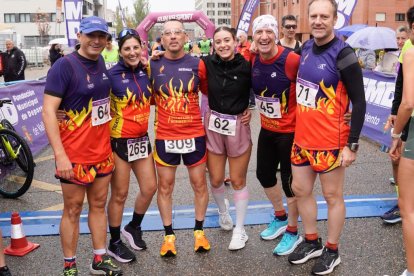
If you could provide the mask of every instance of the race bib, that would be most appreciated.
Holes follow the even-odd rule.
[[[105,123],[111,120],[112,119],[110,113],[110,101],[109,97],[104,99],[98,100],[92,102],[92,115],[91,113],[92,121],[92,126],[97,126]]]
[[[222,114],[211,110],[211,114],[209,122],[209,130],[225,135],[231,136],[235,136],[236,134],[237,115],[232,115]]]
[[[256,104],[259,108],[259,112],[266,117],[271,118],[282,118],[280,106],[280,102],[278,98],[261,97],[256,95]]]
[[[108,70],[117,64],[117,62],[106,62],[105,65],[107,70]]]
[[[128,158],[128,162],[131,162],[140,159],[147,158],[149,153],[149,149],[148,144],[149,144],[148,137],[143,137],[134,139],[129,139],[127,140]]]
[[[319,85],[313,83],[299,78],[297,79],[296,88],[296,95],[297,103],[307,107],[314,108],[312,109],[316,108],[316,96],[319,89]]]
[[[184,154],[193,152],[196,150],[195,145],[195,140],[196,139],[192,138],[191,139],[177,140],[164,140],[165,142],[165,151],[168,153],[173,153]]]

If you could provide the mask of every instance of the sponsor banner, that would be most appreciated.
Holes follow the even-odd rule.
[[[40,81],[33,81],[23,82],[0,88],[0,99],[9,99],[13,102],[10,104],[4,104],[0,109],[0,120],[6,119],[12,123],[17,133],[27,141],[33,154],[37,154],[48,145],[48,141],[41,115],[42,111],[44,89],[45,85],[45,80]]]
[[[374,72],[363,70],[365,96],[367,104],[364,125],[362,131],[362,135],[383,145],[389,146],[391,143],[390,131],[384,132],[384,127],[390,114],[395,91],[395,77],[387,77],[379,75]]]
[[[80,22],[82,19],[82,7],[83,1],[81,0],[64,0],[65,15],[66,23],[66,29],[68,41],[68,46],[71,47],[75,47],[75,46],[77,42],[77,34],[79,31]]]
[[[260,1],[258,0],[247,0],[244,5],[239,20],[237,27],[237,31],[243,31],[247,34],[250,26],[251,20],[251,19]]]
[[[348,25],[355,7],[357,4],[358,0],[336,0],[336,1],[338,5],[338,10],[337,14],[338,18],[336,24],[334,28],[337,30],[342,28]]]

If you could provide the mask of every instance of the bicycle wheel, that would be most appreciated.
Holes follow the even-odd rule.
[[[34,164],[32,155],[30,149],[25,140],[16,133],[8,129],[0,130],[0,194],[7,198],[16,198],[24,194],[29,189],[33,179],[34,171]]]
[[[2,124],[4,128],[14,131],[15,131],[15,129],[11,123],[6,119],[2,119],[4,120],[1,120],[0,124]]]

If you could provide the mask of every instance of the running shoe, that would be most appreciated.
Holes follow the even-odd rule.
[[[218,211],[219,215],[219,224],[222,229],[228,231],[233,229],[233,222],[232,218],[229,213],[229,201],[230,200],[226,199],[225,200],[226,212],[225,210],[222,214],[220,211]]]
[[[78,270],[75,262],[72,262],[70,265],[66,266],[65,267],[63,271],[63,276],[78,276]],[[10,270],[7,270],[9,274],[4,274],[4,272],[2,271],[0,271],[0,276],[6,276],[11,275],[9,271]]]
[[[322,254],[317,260],[314,265],[312,269],[312,273],[318,275],[326,275],[331,273],[337,265],[339,265],[341,261],[338,251],[335,252],[328,249],[328,248],[324,247]]]
[[[208,240],[205,235],[203,230],[195,230],[194,233],[194,251],[197,252],[205,252],[210,250],[210,245]]]
[[[121,232],[132,248],[136,250],[142,250],[147,248],[146,242],[142,239],[142,234],[141,227],[139,227],[135,228],[128,224],[123,228],[122,227]]]
[[[320,238],[315,242],[308,242],[305,240],[300,243],[296,248],[288,257],[288,261],[292,264],[302,264],[308,261],[309,259],[321,256],[323,249],[322,242]]]
[[[161,247],[160,254],[163,257],[171,257],[176,256],[177,252],[176,253],[175,242],[176,238],[175,235],[166,235],[165,234],[163,243]]]
[[[407,269],[399,276],[408,276],[408,270]]]
[[[400,214],[400,210],[398,206],[399,205],[396,205],[382,215],[381,217],[383,221],[390,224],[394,224],[399,222],[402,220]]]
[[[283,255],[287,255],[293,252],[298,245],[302,242],[303,238],[298,234],[294,235],[288,232],[285,232],[281,240],[278,245],[277,245],[273,251],[273,255],[277,255],[281,256]]]
[[[12,275],[8,267],[6,266],[1,269],[3,270],[0,270],[0,276],[12,276]],[[79,275],[77,273],[75,274],[63,274],[66,275],[77,275],[75,276]]]
[[[248,236],[246,233],[244,228],[241,229],[235,228],[233,230],[232,238],[228,248],[230,250],[238,250],[244,248],[246,243],[248,240]]]
[[[117,276],[122,275],[122,271],[118,265],[112,260],[110,256],[106,255],[103,255],[101,259],[102,260],[97,261],[93,260],[92,264],[90,266],[90,273],[93,275],[108,275]]]
[[[285,232],[288,224],[288,220],[283,221],[279,220],[275,217],[274,218],[270,223],[269,223],[267,228],[260,233],[261,238],[265,240],[272,240],[276,238]]]
[[[118,240],[118,241],[114,243],[110,243],[107,251],[108,255],[114,258],[118,261],[122,263],[128,263],[136,260],[136,257],[134,253],[128,248],[126,246],[122,241],[123,240]]]
[[[396,184],[395,181],[394,177],[391,177],[390,176],[389,181],[391,185],[395,185]]]

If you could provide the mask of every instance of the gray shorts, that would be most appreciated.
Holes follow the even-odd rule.
[[[207,141],[207,147],[208,151],[218,155],[225,155],[229,157],[237,157],[243,155],[247,150],[252,143],[251,138],[251,131],[249,125],[245,125],[241,123],[241,114],[237,115],[236,130],[236,136],[231,136],[218,133],[209,129],[209,124],[211,113],[211,111],[208,107],[204,119],[204,125],[206,133]]]
[[[414,118],[411,118],[409,125],[408,137],[407,138],[403,151],[402,156],[406,158],[414,160]]]

